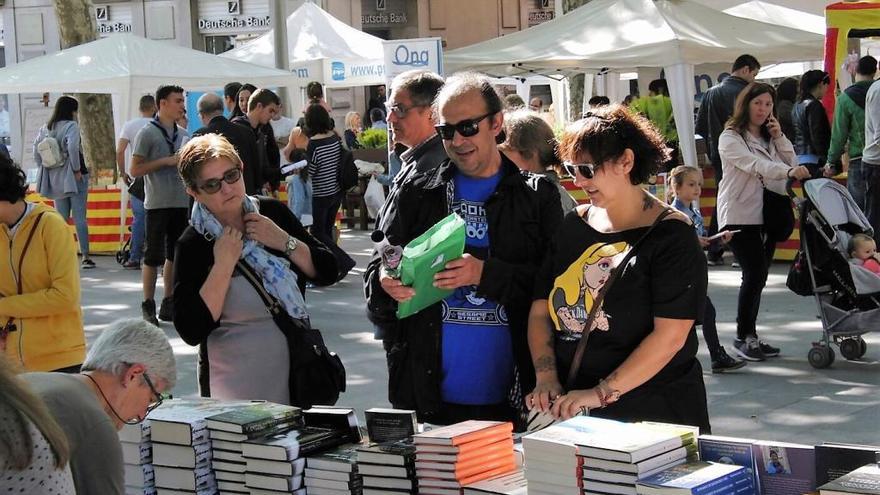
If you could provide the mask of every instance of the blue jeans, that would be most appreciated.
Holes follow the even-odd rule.
[[[303,217],[305,215],[312,216],[312,183],[310,178],[305,182],[298,176],[294,176],[288,183],[288,206],[300,222],[307,226],[311,225],[312,222],[304,222]]]
[[[89,177],[87,174],[83,174],[81,178],[77,183],[77,193],[66,198],[58,199],[54,200],[55,208],[66,222],[72,210],[76,233],[81,253],[84,257],[88,257],[89,251],[89,237],[87,219],[87,204]]]
[[[848,171],[847,188],[850,194],[860,209],[864,212],[866,208],[865,202],[866,198],[866,185],[861,158],[850,159]]]
[[[129,198],[133,216],[133,221],[131,225],[130,261],[140,262],[143,255],[145,232],[145,222],[146,214],[143,201],[135,197],[130,195]]]

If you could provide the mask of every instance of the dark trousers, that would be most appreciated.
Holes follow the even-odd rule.
[[[737,315],[737,339],[744,339],[748,336],[757,336],[756,329],[756,322],[759,311],[762,292],[765,286],[776,245],[773,241],[765,240],[763,225],[727,225],[726,230],[741,230],[733,236],[729,245],[741,266],[742,280],[738,298]]]
[[[863,212],[866,210],[865,201],[866,184],[863,170],[863,166],[861,158],[851,158],[849,164],[847,179],[847,188],[850,194],[856,203]]]
[[[714,362],[718,357],[718,351],[721,346],[719,340],[717,331],[716,320],[717,312],[711,300],[707,295],[705,305],[704,314],[702,321],[702,333],[711,357]]]
[[[869,163],[862,161],[862,170],[865,186],[865,213],[868,220],[875,232],[880,232],[880,201],[880,164],[875,164]]]
[[[337,195],[322,197],[313,197],[312,202],[312,207],[313,223],[311,227],[311,231],[312,235],[328,247],[333,253],[336,258],[339,271],[342,277],[355,265],[355,261],[343,250],[338,246],[334,239],[333,230],[335,223],[337,213],[341,205],[342,193],[335,194]]]

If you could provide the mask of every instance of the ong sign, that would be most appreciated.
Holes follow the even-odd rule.
[[[383,41],[384,53],[386,85],[390,85],[392,79],[398,74],[415,69],[430,70],[443,76],[442,47],[441,38],[437,37]]]

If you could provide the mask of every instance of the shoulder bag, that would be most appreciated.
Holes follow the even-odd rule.
[[[649,228],[636,242],[617,266],[613,270],[607,281],[598,293],[586,320],[584,328],[589,331],[599,311],[603,305],[604,299],[610,288],[619,277],[622,271],[642,243],[657,226],[661,221],[674,212],[673,208],[667,208],[658,216]],[[584,355],[590,332],[586,335],[582,336],[577,345],[564,387],[565,392],[573,389]],[[537,409],[527,410],[526,432],[534,432],[550,426],[560,421],[548,412],[542,412]]]
[[[779,194],[767,188],[763,177],[759,174],[756,175],[761,183],[763,191],[763,203],[762,207],[763,221],[763,226],[768,238],[774,242],[782,242],[788,239],[793,233],[795,222],[791,199],[786,195]],[[756,154],[755,153],[745,136],[741,136],[745,144],[752,154]]]
[[[296,320],[291,317],[277,300],[266,291],[256,273],[243,261],[239,260],[236,268],[256,290],[279,329],[285,335],[290,355],[289,386],[291,404],[305,409],[317,405],[334,405],[342,392],[346,391],[346,373],[344,365],[337,354],[328,350],[319,330],[311,327],[308,321]]]

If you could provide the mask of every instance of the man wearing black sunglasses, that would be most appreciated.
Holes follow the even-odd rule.
[[[550,239],[563,217],[557,189],[544,177],[520,171],[513,162],[499,152],[496,142],[503,128],[502,102],[487,77],[468,73],[450,76],[432,105],[439,122],[435,127],[450,158],[435,169],[416,173],[400,185],[395,214],[388,218],[387,238],[391,244],[404,245],[453,211],[467,222],[466,255],[448,262],[434,280],[435,286],[453,291],[451,296],[397,323],[397,334],[389,354],[390,400],[395,407],[415,409],[421,420],[444,425],[470,419],[514,420],[516,415],[508,400],[509,393],[534,386],[534,372],[526,340],[526,325],[535,273]],[[413,297],[413,290],[382,271],[380,277],[381,289],[398,302]]]
[[[70,449],[70,466],[77,494],[124,494],[123,455],[117,432],[125,425],[137,425],[167,398],[164,393],[171,390],[176,382],[176,367],[173,351],[163,331],[142,319],[116,320],[105,328],[89,349],[80,374],[48,373],[26,373],[20,376],[43,401],[54,419],[65,433]]]

